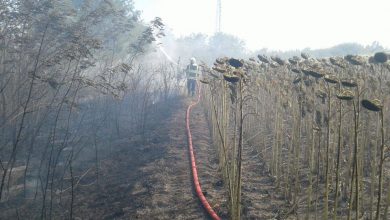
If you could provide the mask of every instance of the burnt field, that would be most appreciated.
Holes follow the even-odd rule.
[[[178,0],[0,0],[0,219],[233,219],[367,219],[372,220],[389,219],[390,193],[390,66],[389,37],[383,27],[387,27],[386,0],[357,1],[353,2],[330,0],[320,3],[308,0],[286,1],[281,5],[278,1]]]

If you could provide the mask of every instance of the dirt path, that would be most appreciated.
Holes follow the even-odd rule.
[[[85,219],[204,219],[208,218],[194,192],[193,187],[188,152],[187,137],[185,129],[185,111],[189,100],[182,102],[177,102],[170,108],[175,110],[168,119],[167,117],[154,132],[155,136],[144,145],[129,147],[124,146],[117,154],[113,160],[103,164],[104,170],[103,178],[105,183],[101,188],[99,193],[91,196],[85,196],[77,205],[80,218]],[[216,155],[211,146],[209,136],[209,131],[200,106],[197,106],[193,111],[191,121],[191,127],[193,131],[195,152],[198,163],[201,185],[212,205],[217,204],[217,209],[221,211],[219,198],[223,198],[222,187],[218,187],[215,183],[219,181],[216,160]],[[122,145],[131,144],[124,140]]]
[[[143,143],[135,142],[129,138],[117,140],[116,149],[112,157],[102,163],[101,185],[98,190],[96,185],[84,188],[77,193],[76,212],[76,219],[186,219],[209,219],[194,191],[186,132],[185,115],[187,107],[191,100],[175,100],[167,109],[161,109],[161,111],[172,111],[164,118],[157,121],[158,126],[149,132],[153,134]],[[217,212],[223,216],[227,213],[224,200],[226,196],[223,187],[220,183],[220,179],[217,164],[217,156],[215,150],[211,145],[209,128],[200,104],[193,108],[191,115],[191,128],[194,141],[194,148],[200,182],[203,191],[210,204]]]
[[[165,156],[141,168],[143,175],[141,179],[137,181],[132,192],[136,203],[143,204],[128,217],[142,219],[208,219],[202,208],[200,203],[194,192],[193,187],[188,152],[187,137],[185,129],[185,110],[188,103],[188,99],[186,104],[181,106],[173,116],[167,123],[168,135],[169,139],[164,143],[166,150]],[[201,185],[207,197],[212,205],[220,204],[219,198],[224,196],[220,193],[221,189],[215,186],[218,181],[217,173],[216,154],[210,146],[209,132],[200,106],[196,106],[192,112],[191,117],[191,127],[194,139],[195,152],[200,176]]]
[[[227,200],[228,196],[224,188],[222,180],[222,176],[218,170],[218,158],[216,150],[212,142],[208,125],[203,109],[200,103],[192,110],[190,127],[193,138],[193,144],[196,158],[200,184],[204,194],[210,204],[216,213],[223,219],[227,219]]]
[[[270,175],[266,166],[258,153],[254,148],[244,144],[243,155],[243,186],[242,190],[243,216],[244,219],[279,219],[280,217],[281,211],[286,209],[284,200],[279,196],[280,194],[276,187],[276,183]]]

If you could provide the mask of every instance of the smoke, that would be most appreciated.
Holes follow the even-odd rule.
[[[169,61],[173,64],[177,66],[180,65],[176,63],[172,58],[165,50],[160,43],[158,46],[158,48],[160,51],[168,60]]]
[[[158,49],[164,56],[168,61],[176,66],[178,66],[180,65],[176,62],[174,60],[166,51],[163,45],[168,45],[168,47],[172,49],[173,45],[175,44],[174,40],[170,39],[164,39],[164,43],[160,40],[162,39],[158,39],[157,38],[156,43]]]

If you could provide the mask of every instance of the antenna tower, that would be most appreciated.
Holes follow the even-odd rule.
[[[217,0],[217,5],[216,20],[216,33],[222,32],[221,31],[221,23],[222,7],[222,0]]]

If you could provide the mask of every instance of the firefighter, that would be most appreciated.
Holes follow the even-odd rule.
[[[187,66],[186,71],[187,83],[187,87],[188,95],[194,96],[196,87],[197,80],[199,76],[199,69],[195,58],[191,58],[190,60],[190,64]]]

